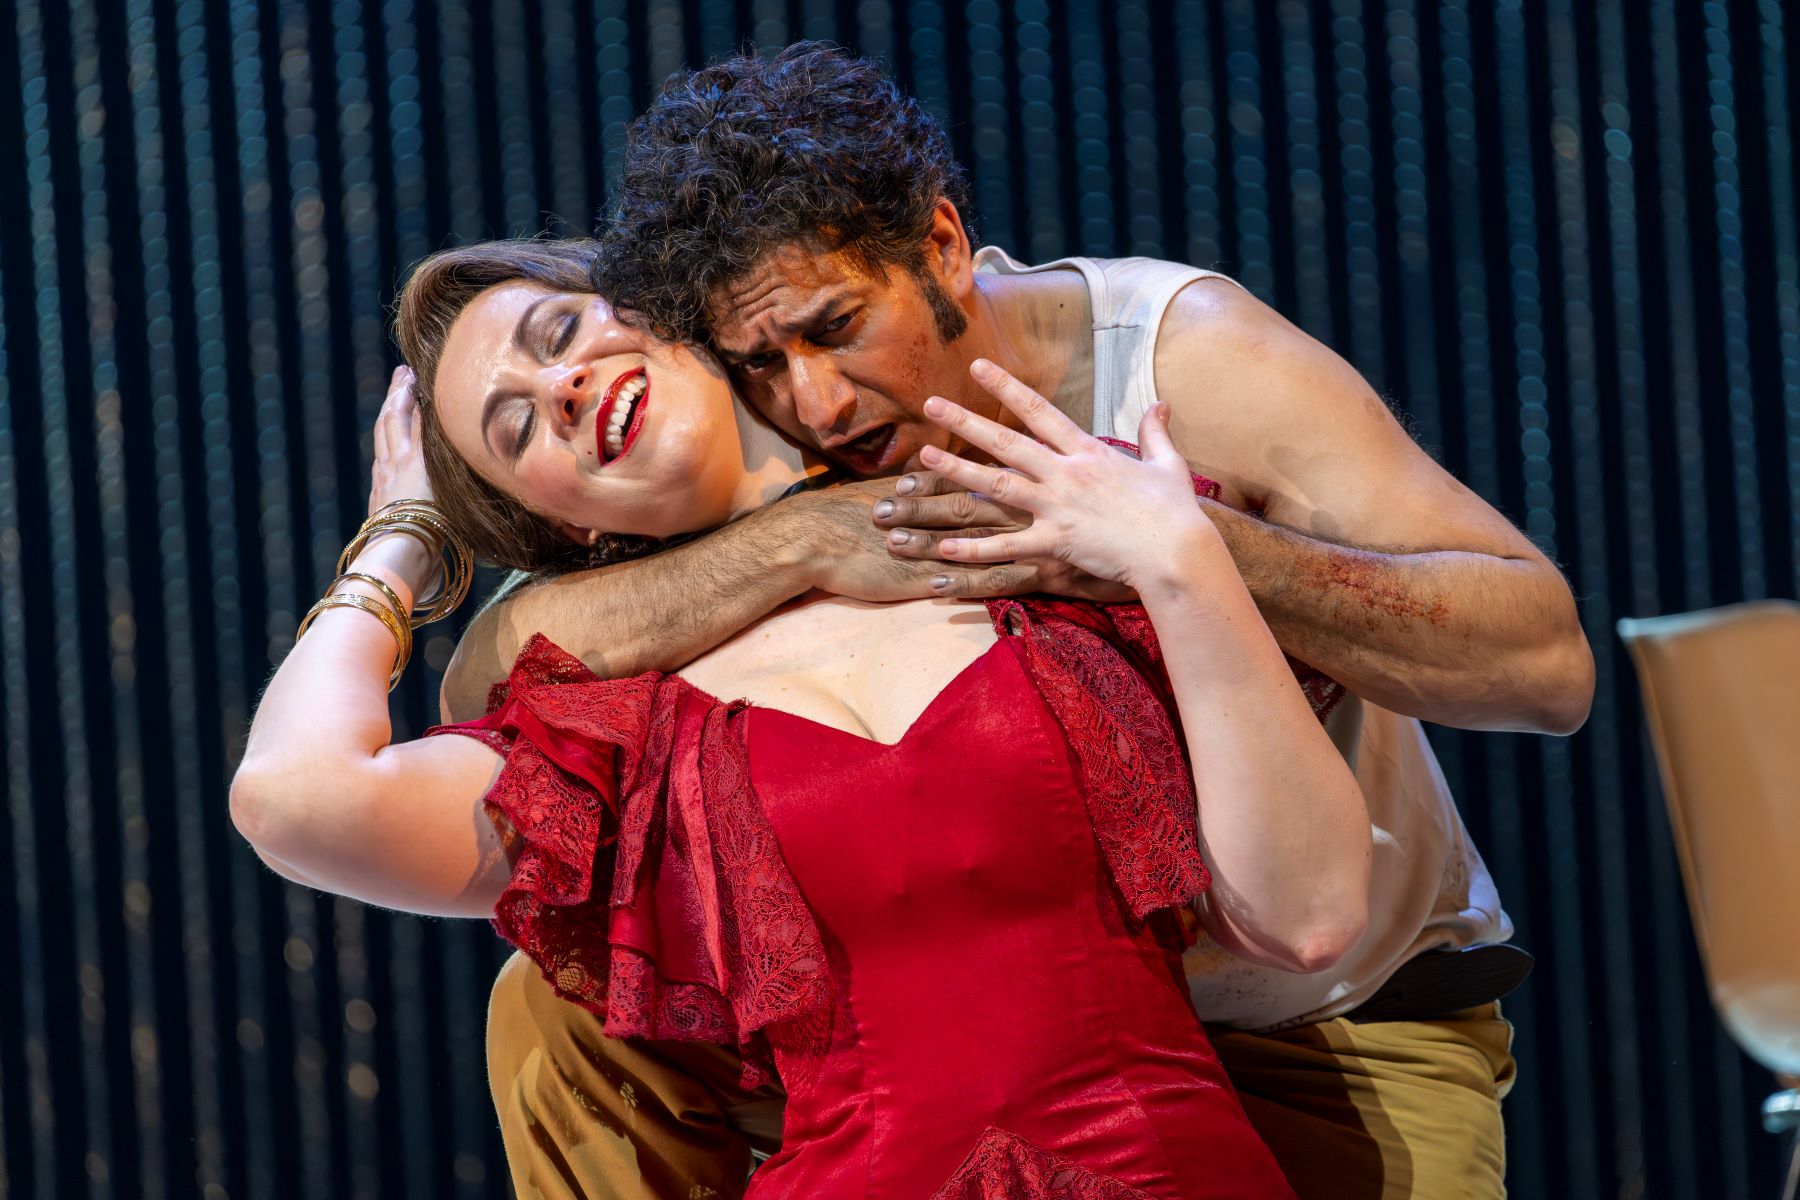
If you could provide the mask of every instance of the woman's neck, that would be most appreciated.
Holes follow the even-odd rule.
[[[740,402],[736,407],[736,418],[744,462],[743,476],[732,501],[733,518],[770,503],[799,483],[829,470],[828,463],[794,443],[747,405]]]

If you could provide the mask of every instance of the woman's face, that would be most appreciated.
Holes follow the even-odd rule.
[[[730,519],[732,499],[745,471],[732,390],[714,360],[685,346],[669,344],[619,323],[607,302],[592,294],[560,293],[526,281],[490,287],[467,306],[449,329],[434,383],[434,403],[448,440],[458,454],[492,485],[562,525],[573,539],[586,542],[587,530],[664,537],[711,527]]]

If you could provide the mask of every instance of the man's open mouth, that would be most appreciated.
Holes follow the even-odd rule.
[[[887,464],[897,441],[897,425],[886,423],[871,430],[853,441],[841,443],[831,453],[857,474],[878,474]]]
[[[620,375],[610,386],[597,416],[597,441],[602,466],[608,465],[624,455],[629,450],[642,426],[649,386],[646,368],[639,367]]]

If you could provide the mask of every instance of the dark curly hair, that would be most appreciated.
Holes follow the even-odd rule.
[[[925,243],[940,197],[966,210],[967,183],[939,123],[871,64],[823,42],[800,42],[768,61],[746,53],[673,77],[629,131],[621,190],[601,232],[601,252],[593,267],[596,290],[667,338],[699,342],[710,337],[709,298],[778,247],[795,242],[847,253],[858,266],[880,277],[897,265],[920,281],[944,342],[961,335],[967,318],[926,269]]]

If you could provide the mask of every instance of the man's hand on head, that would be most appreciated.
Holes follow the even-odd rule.
[[[1128,588],[1052,559],[1032,559],[994,565],[986,570],[940,559],[937,544],[948,538],[975,539],[1023,530],[1031,525],[1031,514],[970,491],[931,471],[917,471],[892,480],[872,481],[890,484],[889,492],[876,502],[870,514],[876,527],[885,532],[887,551],[896,559],[933,565],[932,596],[975,598],[1040,592],[1102,602],[1121,602],[1137,598]]]

